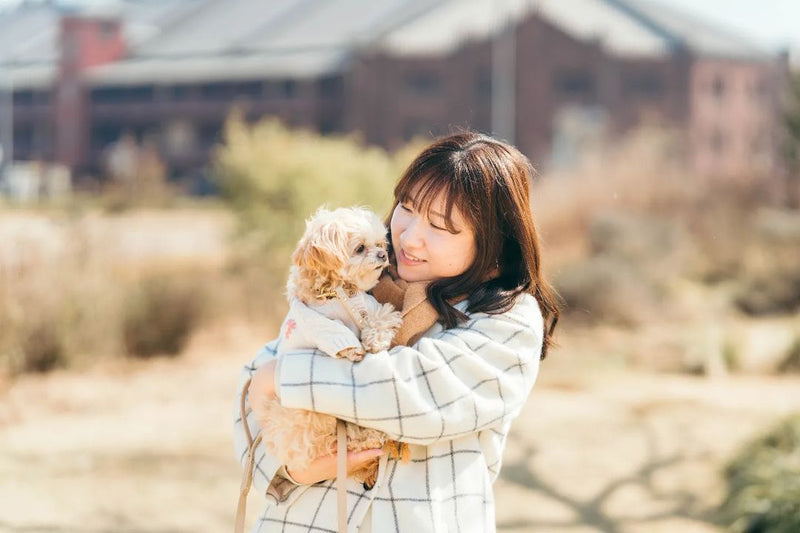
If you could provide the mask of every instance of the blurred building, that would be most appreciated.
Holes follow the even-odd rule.
[[[279,0],[126,0],[94,10],[66,10],[54,2],[27,4],[0,13],[0,85],[4,77],[13,86],[13,151],[15,159],[55,161],[77,170],[98,171],[123,138],[156,145],[173,173],[188,173],[207,164],[231,108],[238,105],[249,119],[274,115],[289,124],[325,133],[358,131],[367,142],[393,148],[416,135],[438,135],[460,125],[491,132],[493,113],[514,117],[507,135],[539,165],[570,164],[583,137],[597,135],[613,138],[645,121],[674,126],[686,133],[689,163],[700,172],[723,175],[770,171],[777,153],[780,90],[787,74],[787,58],[768,54],[738,36],[646,0]],[[492,98],[493,89],[505,81],[511,88],[507,98]],[[497,47],[504,27],[511,27],[502,56]]]

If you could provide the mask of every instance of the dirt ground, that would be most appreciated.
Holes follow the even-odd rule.
[[[239,324],[229,324],[199,333],[181,358],[105,363],[92,369],[26,377],[0,386],[0,532],[117,533],[230,532],[239,485],[239,468],[233,456],[230,432],[238,370],[270,333]],[[584,533],[595,532],[718,532],[710,517],[724,490],[719,468],[742,443],[790,412],[800,410],[800,380],[794,377],[723,376],[712,379],[632,370],[612,359],[582,355],[565,340],[543,365],[537,386],[511,434],[501,477],[495,486],[499,531]],[[251,495],[248,520],[254,521],[261,505],[256,494]]]

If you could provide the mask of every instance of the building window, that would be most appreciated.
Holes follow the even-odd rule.
[[[100,39],[104,41],[108,41],[114,39],[116,36],[116,32],[117,26],[114,22],[110,21],[101,21],[98,25],[98,34]]]
[[[133,87],[107,87],[92,90],[90,96],[91,103],[98,103],[102,104],[106,103],[113,104],[117,104],[154,101],[154,88],[151,86],[135,86]]]
[[[658,75],[651,73],[639,73],[626,78],[624,87],[626,94],[633,97],[637,97],[645,99],[657,99],[663,96],[664,90],[663,79]]]
[[[199,139],[199,142],[203,149],[208,149],[210,148],[222,140],[222,125],[218,123],[205,123],[200,126],[198,135]]]
[[[296,96],[297,90],[297,82],[294,80],[288,79],[281,82],[281,90],[284,97],[288,98],[292,98]]]
[[[426,97],[438,95],[441,90],[440,77],[433,72],[421,71],[417,71],[409,74],[405,77],[405,85],[408,92],[413,95]]]
[[[124,130],[123,126],[119,124],[104,124],[93,124],[91,132],[91,146],[93,150],[103,150],[120,139]]]
[[[188,99],[191,95],[193,87],[188,85],[176,85],[168,88],[167,94],[168,99],[174,101],[183,101]]]
[[[33,91],[27,90],[23,90],[21,91],[15,91],[13,94],[13,104],[16,106],[25,106],[32,105],[34,101],[34,95]]]
[[[232,85],[228,83],[218,82],[216,83],[209,83],[201,86],[200,91],[202,99],[207,100],[228,100],[232,98],[233,94]]]
[[[554,87],[556,92],[560,95],[569,98],[575,98],[590,99],[594,97],[595,91],[595,82],[594,77],[591,72],[584,70],[568,70],[557,73],[554,79]]]
[[[22,153],[27,155],[30,154],[33,148],[34,134],[32,126],[26,126],[14,127],[13,133],[14,147],[15,152]]]
[[[260,81],[250,81],[237,84],[234,89],[237,96],[254,99],[260,99],[263,94],[263,83]]]
[[[712,94],[716,100],[723,100],[726,90],[726,86],[725,81],[720,75],[716,75],[712,81],[711,86],[711,90]]]
[[[317,81],[317,87],[318,95],[322,98],[338,98],[342,96],[343,90],[343,82],[341,76],[332,76],[323,78]]]

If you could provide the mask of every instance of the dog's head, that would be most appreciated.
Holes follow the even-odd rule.
[[[387,231],[379,217],[365,208],[355,207],[331,210],[319,209],[306,223],[306,229],[292,257],[293,266],[289,282],[289,294],[295,293],[302,299],[317,297],[320,291],[333,289],[339,286],[355,288],[362,291],[371,289],[377,282],[382,271],[388,264],[387,241]]]

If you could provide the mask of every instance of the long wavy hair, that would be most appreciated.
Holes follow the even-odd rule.
[[[450,304],[461,296],[468,295],[468,313],[481,312],[496,314],[509,310],[519,295],[525,292],[532,294],[537,300],[544,318],[544,339],[541,358],[545,359],[559,315],[558,295],[542,275],[541,249],[530,206],[530,186],[535,172],[528,158],[513,146],[485,135],[469,131],[457,133],[438,139],[424,149],[404,172],[394,190],[394,202],[386,224],[389,228],[391,216],[399,203],[409,201],[419,210],[427,213],[433,200],[443,193],[446,207],[445,217],[448,228],[452,230],[452,210],[455,205],[475,232],[476,256],[471,266],[461,275],[435,280],[428,285],[427,296],[445,327],[450,328],[469,318]]]

